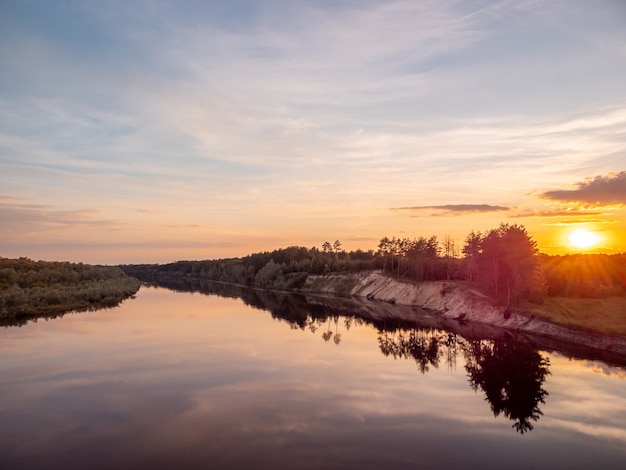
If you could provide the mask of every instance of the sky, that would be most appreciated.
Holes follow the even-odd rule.
[[[584,229],[597,237],[587,252],[626,252],[626,3],[620,0],[418,1],[327,0],[203,1],[0,1],[0,256],[108,264],[164,262],[232,257],[294,245],[310,247],[340,239],[345,249],[375,249],[381,237],[451,237],[460,251],[468,232],[494,229],[501,223],[524,225],[543,253],[556,254],[582,251],[567,240],[572,231]]]

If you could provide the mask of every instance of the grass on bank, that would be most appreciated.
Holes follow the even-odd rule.
[[[535,316],[560,325],[594,331],[603,334],[626,336],[626,296],[615,297],[595,298],[594,299],[582,298],[546,297],[541,305],[529,303],[524,306],[524,310]]]

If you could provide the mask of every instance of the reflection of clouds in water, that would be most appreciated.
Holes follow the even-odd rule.
[[[558,461],[578,465],[599,457],[584,444],[566,456],[554,454],[555,446],[568,445],[561,433],[581,426],[594,439],[620,437],[620,420],[606,421],[624,402],[617,392],[622,383],[606,376],[595,392],[605,407],[580,418],[581,407],[593,408],[594,395],[581,392],[588,383],[588,369],[561,361],[557,382],[551,375],[547,387],[552,393],[541,422],[542,439],[520,442],[508,420],[493,418],[481,392],[473,392],[468,384],[462,355],[456,370],[431,367],[427,374],[421,374],[414,361],[383,356],[378,348],[376,331],[366,324],[353,324],[348,332],[339,321],[338,331],[345,336],[339,348],[322,341],[318,332],[291,330],[262,311],[253,311],[236,300],[143,289],[137,300],[121,307],[115,322],[104,322],[92,337],[85,338],[68,327],[40,328],[36,336],[13,338],[4,345],[9,349],[0,364],[2,383],[0,462],[14,463],[22,457],[40,458],[40,466],[99,462],[106,466],[165,467],[193,466],[202,460],[216,467],[337,468],[351,466],[363,468],[433,466],[467,467],[468,462],[481,466],[506,467],[513,461],[545,466]],[[19,366],[9,364],[6,357],[20,361]],[[528,441],[532,443],[533,455],[528,455]],[[178,309],[172,299],[181,299]]]
[[[590,424],[579,421],[555,419],[551,421],[553,425],[557,425],[561,430],[570,430],[590,437],[601,438],[605,438],[618,441],[626,445],[626,430],[622,427],[613,426],[596,423]]]
[[[553,353],[554,372],[547,382],[547,386],[551,391],[551,399],[546,408],[543,426],[565,433],[579,434],[589,439],[604,439],[608,441],[616,441],[623,445],[626,441],[626,429],[623,425],[626,421],[626,383],[623,379],[625,371],[611,367],[596,361],[573,361]]]
[[[392,454],[386,456],[391,462],[410,454],[405,431],[441,426],[439,416],[417,415],[408,420],[406,412],[388,417],[371,411],[367,413],[351,410],[351,403],[359,407],[367,397],[363,394],[356,396],[336,390],[307,390],[306,384],[271,382],[264,387],[254,383],[219,384],[207,388],[198,383],[136,381],[130,384],[125,377],[120,383],[112,384],[107,380],[81,387],[65,387],[50,392],[38,402],[32,403],[32,409],[44,415],[32,437],[42,455],[56,455],[60,458],[75,447],[98,454],[100,446],[113,445],[117,448],[115,455],[101,456],[103,463],[130,462],[140,457],[136,454],[150,450],[144,458],[153,463],[165,463],[181,453],[198,460],[218,459],[255,465],[254,458],[275,459],[275,463],[284,465],[290,459],[302,455],[314,462],[327,462],[330,454],[339,462],[359,461],[365,467],[370,463],[346,451],[351,447],[381,463],[380,438],[395,441]],[[56,404],[53,412],[45,412],[47,402]],[[385,436],[379,435],[384,428]]]
[[[623,379],[626,379],[626,370],[621,368],[607,365],[607,364],[596,361],[586,361],[586,365],[593,370],[594,373],[604,375],[615,377]]]
[[[616,378],[626,379],[626,366],[621,367],[609,365],[601,361],[589,360],[572,360],[556,352],[552,352],[551,354],[553,358],[552,362],[555,368],[563,367],[569,374],[573,374],[578,370],[582,376],[590,372],[590,371],[596,374],[610,376]]]

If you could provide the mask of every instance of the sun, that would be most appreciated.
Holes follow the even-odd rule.
[[[580,249],[587,249],[592,247],[599,243],[600,239],[598,235],[594,232],[584,229],[578,229],[572,232],[571,232],[568,238],[570,246]]]

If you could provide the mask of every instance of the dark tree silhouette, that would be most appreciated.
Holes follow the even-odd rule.
[[[378,254],[382,255],[383,261],[383,272],[386,272],[387,262],[387,258],[391,251],[391,240],[387,237],[383,237],[380,241],[378,245]],[[393,265],[392,268],[393,270]]]
[[[409,243],[407,251],[409,259],[411,259],[414,269],[414,278],[418,281],[431,280],[435,280],[435,266],[437,262],[439,253],[439,244],[435,235],[429,238],[421,237]]]
[[[451,258],[456,258],[456,253],[454,240],[447,234],[444,239],[443,245],[445,261],[446,280],[450,280],[451,272],[451,264],[450,262]]]
[[[465,239],[465,244],[463,249],[463,253],[465,256],[467,271],[466,275],[468,281],[474,281],[478,273],[478,267],[477,260],[481,251],[481,245],[483,237],[480,232],[471,231]]]

